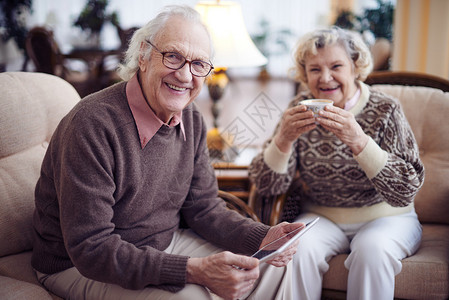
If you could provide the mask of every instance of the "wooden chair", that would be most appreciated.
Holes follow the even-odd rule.
[[[422,73],[402,71],[379,71],[371,73],[365,81],[365,83],[369,85],[380,84],[398,85],[413,86],[421,86],[434,88],[442,90],[444,92],[449,92],[449,80],[444,78],[428,74]]]
[[[127,49],[130,41],[135,31],[139,29],[139,27],[132,27],[125,29],[121,28],[120,26],[116,26],[116,28],[118,35],[120,39],[121,44],[120,49],[125,50]]]
[[[69,67],[70,57],[63,54],[54,38],[52,31],[44,27],[37,26],[31,29],[27,35],[26,44],[26,50],[28,55],[31,59],[35,67],[35,71],[55,75],[64,79],[74,86],[82,98],[88,94],[104,88],[107,81],[108,74],[102,77],[97,76],[97,70],[92,62],[79,59],[75,59],[79,62],[81,61],[85,66],[84,71],[76,71]]]
[[[228,192],[221,190],[219,190],[218,195],[220,197],[225,201],[228,208],[234,210],[238,212],[244,216],[252,219],[255,221],[260,221],[259,217],[257,215],[246,203],[236,196]]]

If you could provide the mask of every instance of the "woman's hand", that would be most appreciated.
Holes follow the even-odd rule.
[[[280,128],[276,135],[275,134],[274,140],[278,148],[284,153],[288,153],[294,141],[302,134],[316,127],[315,120],[311,111],[307,110],[307,107],[303,105],[298,105],[287,109],[284,113],[281,120],[280,124]]]
[[[344,143],[351,149],[354,155],[358,155],[365,147],[368,142],[369,138],[363,131],[362,129],[355,119],[353,114],[338,107],[334,106],[326,106],[324,110],[320,111],[317,120],[323,127],[333,133]]]

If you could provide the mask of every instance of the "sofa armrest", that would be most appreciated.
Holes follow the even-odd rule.
[[[4,300],[13,300],[17,299],[26,300],[34,300],[53,299],[51,295],[43,288],[37,285],[30,283],[3,276],[0,276],[0,298]]]

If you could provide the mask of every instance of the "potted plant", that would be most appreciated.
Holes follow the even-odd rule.
[[[385,38],[391,41],[392,39],[393,18],[394,14],[394,7],[392,3],[388,2],[384,2],[381,0],[377,0],[378,8],[370,9],[366,9],[364,12],[364,19],[367,20],[368,29],[373,33],[376,38]]]
[[[363,33],[367,31],[371,32],[375,38],[384,38],[390,41],[392,40],[392,34],[394,10],[394,6],[390,1],[377,0],[378,8],[365,9],[362,15],[358,16],[350,11],[341,11],[337,17],[334,25],[347,29],[354,30]]]
[[[32,4],[32,0],[2,0],[0,3],[0,28],[1,46],[5,45],[10,39],[14,40],[16,44],[18,49],[22,51],[25,57],[24,64],[23,62],[22,70],[25,70],[28,59],[27,54],[25,50],[25,45],[26,39],[28,32],[26,21],[26,17],[31,11]]]
[[[118,19],[118,15],[115,11],[109,14],[106,11],[109,1],[107,0],[88,0],[86,4],[82,10],[80,14],[73,24],[78,27],[85,31],[92,40],[93,46],[99,46],[100,42],[100,34],[103,27],[105,23],[110,22],[115,26],[117,26],[119,22]]]
[[[293,36],[292,32],[288,29],[272,30],[268,21],[263,17],[260,22],[260,33],[252,35],[251,37],[253,41],[256,46],[264,56],[268,57],[271,55],[280,55],[285,53],[289,51],[289,45],[287,42],[288,38]],[[269,78],[270,76],[267,69],[267,65],[263,65],[259,75],[259,79],[265,80]]]
[[[362,15],[358,16],[350,11],[341,11],[334,24],[339,27],[360,32],[364,38],[366,42],[370,47],[373,58],[373,70],[377,71],[382,70],[388,70],[390,67],[390,63],[392,44],[393,16],[394,16],[394,5],[389,1],[377,0],[378,7],[376,8],[365,9]]]

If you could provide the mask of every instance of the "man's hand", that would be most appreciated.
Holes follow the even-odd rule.
[[[301,227],[305,227],[305,223],[290,223],[284,222],[270,228],[266,236],[262,241],[260,248],[268,244],[278,238],[296,229]],[[298,240],[292,244],[292,245],[282,252],[282,254],[277,256],[271,260],[266,262],[277,267],[281,267],[286,266],[296,252],[298,244],[299,244],[299,240]]]
[[[219,296],[225,299],[237,299],[243,296],[253,288],[254,283],[259,276],[259,263],[258,259],[246,256],[234,254],[230,252],[226,251],[220,253],[202,258],[189,258],[187,264],[187,282],[203,285]]]

